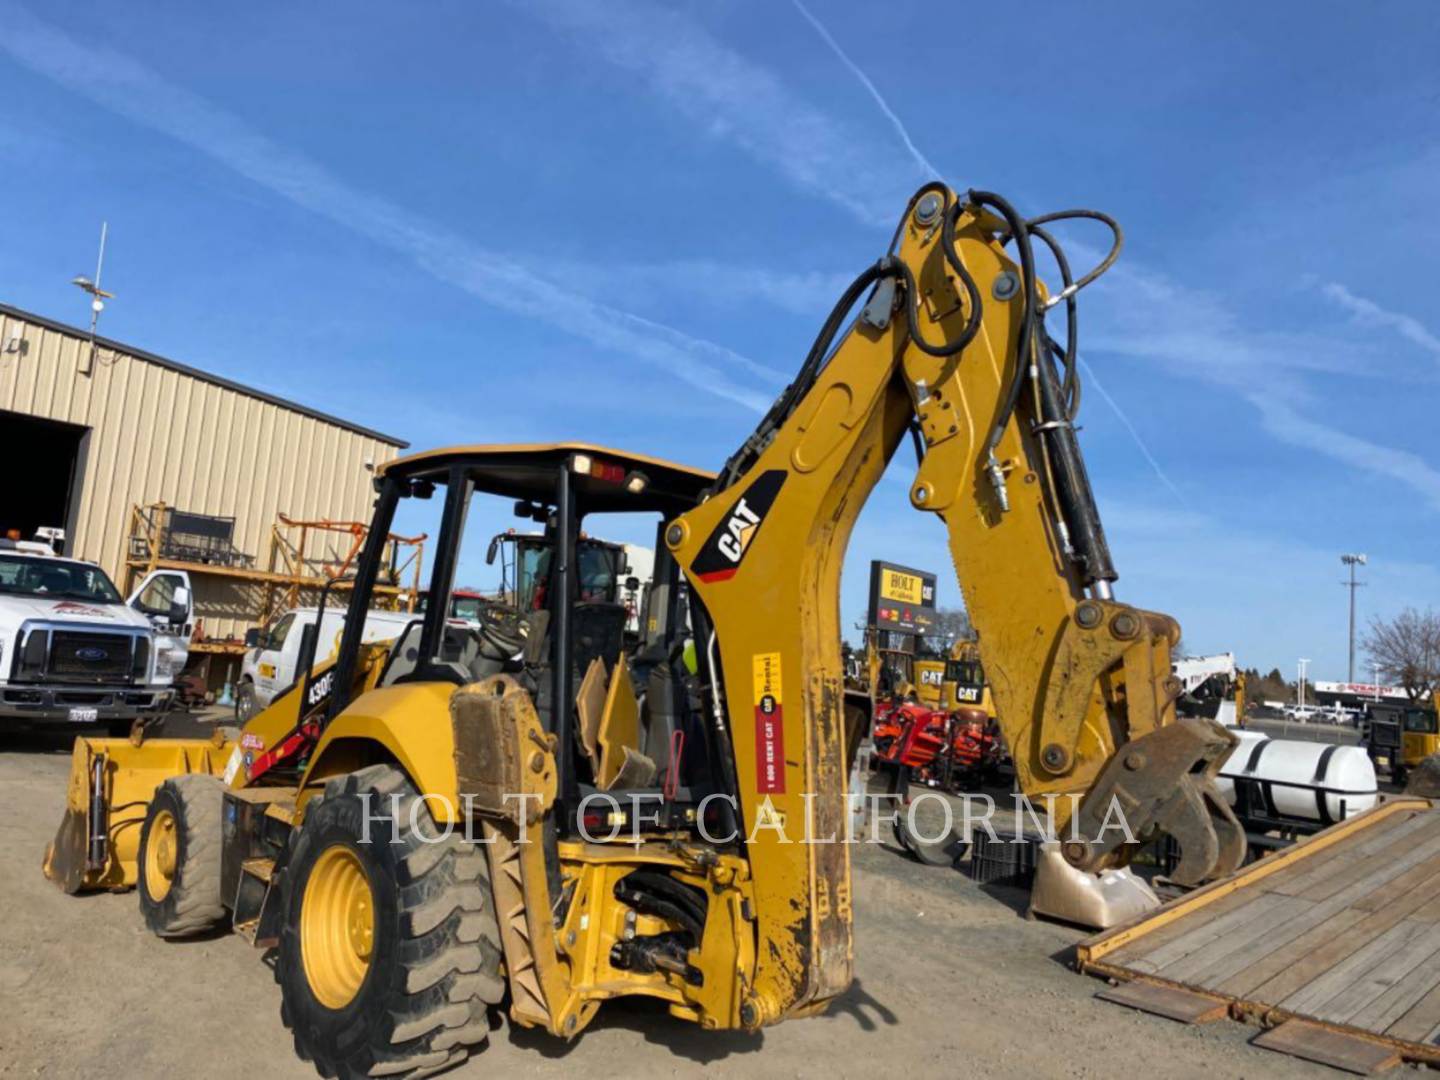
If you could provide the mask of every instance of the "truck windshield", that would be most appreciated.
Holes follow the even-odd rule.
[[[43,557],[31,557],[0,554],[0,594],[30,596],[46,599],[67,599],[109,604],[121,603],[122,599],[107,575],[98,567],[79,562]]]

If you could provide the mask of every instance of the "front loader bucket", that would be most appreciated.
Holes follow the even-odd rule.
[[[81,737],[75,740],[64,815],[54,840],[46,850],[43,866],[44,875],[69,894],[101,889],[122,890],[136,883],[141,828],[156,787],[171,777],[192,773],[222,774],[234,747],[224,740],[154,739],[136,745],[127,739],[93,739]]]

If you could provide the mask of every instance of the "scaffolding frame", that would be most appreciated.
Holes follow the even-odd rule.
[[[346,576],[364,543],[369,530],[367,523],[326,519],[302,520],[280,513],[270,528],[268,553],[264,568],[166,557],[167,503],[133,504],[125,540],[125,593],[130,593],[141,579],[157,570],[182,570],[193,576],[227,580],[259,587],[261,602],[248,621],[257,626],[267,625],[278,614],[299,606],[304,592],[317,592],[333,582],[335,592],[351,588]],[[384,566],[374,588],[374,597],[381,607],[414,612],[421,588],[424,548],[427,534],[411,537],[390,533],[384,552]],[[240,654],[245,650],[242,640],[197,638],[190,646],[194,653]],[[342,552],[332,547],[313,548],[315,543],[337,535],[349,536],[348,547]]]

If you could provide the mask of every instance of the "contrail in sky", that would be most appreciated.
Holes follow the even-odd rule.
[[[795,8],[811,25],[827,45],[860,82],[895,129],[917,163],[933,178],[942,178],[942,173],[925,156],[912,140],[904,124],[864,72],[845,52],[826,28],[800,0],[790,0]],[[1120,420],[1157,476],[1183,505],[1189,505],[1177,487],[1165,473],[1133,424],[1115,400],[1104,390],[1089,365],[1082,360],[1081,364],[1098,391]]]
[[[1086,377],[1114,412],[1131,436],[1144,457],[1158,478],[1175,496],[1180,503],[1188,508],[1190,504],[1162,468],[1126,414],[1099,381],[1090,365],[1082,358],[1076,357],[1084,372]]]
[[[601,348],[640,359],[705,392],[761,413],[771,402],[771,393],[731,377],[737,368],[773,384],[784,376],[731,350],[634,313],[564,290],[507,253],[481,247],[442,225],[343,180],[309,156],[278,143],[235,116],[128,57],[68,33],[9,0],[0,0],[0,19],[6,27],[0,45],[18,63],[97,104],[207,156],[279,196],[411,259],[422,270],[467,292],[495,308],[546,323]]]
[[[825,27],[800,0],[792,0],[794,7],[810,24],[826,44],[860,82],[892,125],[916,162],[927,175],[927,179],[941,179],[942,173],[925,156],[914,143],[901,119],[890,107],[874,83],[848,55]]]

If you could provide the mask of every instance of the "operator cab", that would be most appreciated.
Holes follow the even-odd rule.
[[[384,538],[398,516],[425,502],[441,511],[423,609],[396,640],[377,679],[380,687],[419,682],[471,683],[498,674],[509,675],[530,693],[543,724],[557,739],[562,832],[576,826],[584,797],[598,791],[625,793],[622,803],[634,806],[633,793],[664,792],[663,825],[694,824],[695,808],[706,794],[729,789],[715,781],[717,757],[730,753],[693,707],[693,672],[685,661],[690,635],[682,576],[663,539],[666,523],[700,503],[714,475],[649,457],[575,443],[540,446],[480,446],[441,450],[394,461],[378,471],[378,494],[370,536]],[[594,539],[617,514],[633,529],[636,514],[649,519],[656,559],[637,633],[629,632],[637,590],[622,545]],[[498,590],[457,589],[456,582],[481,570],[463,546],[467,520],[483,514],[480,504],[506,511],[518,524],[495,534],[484,554],[487,567],[501,554],[502,581]],[[363,610],[383,562],[378,542],[362,556],[351,597],[352,611]],[[333,685],[352,686],[356,651],[346,633]],[[586,813],[586,828],[606,833],[615,819],[609,804],[591,802],[605,812]],[[346,706],[346,696],[337,690],[327,709],[332,718]],[[613,709],[612,701],[634,702],[628,710]]]

